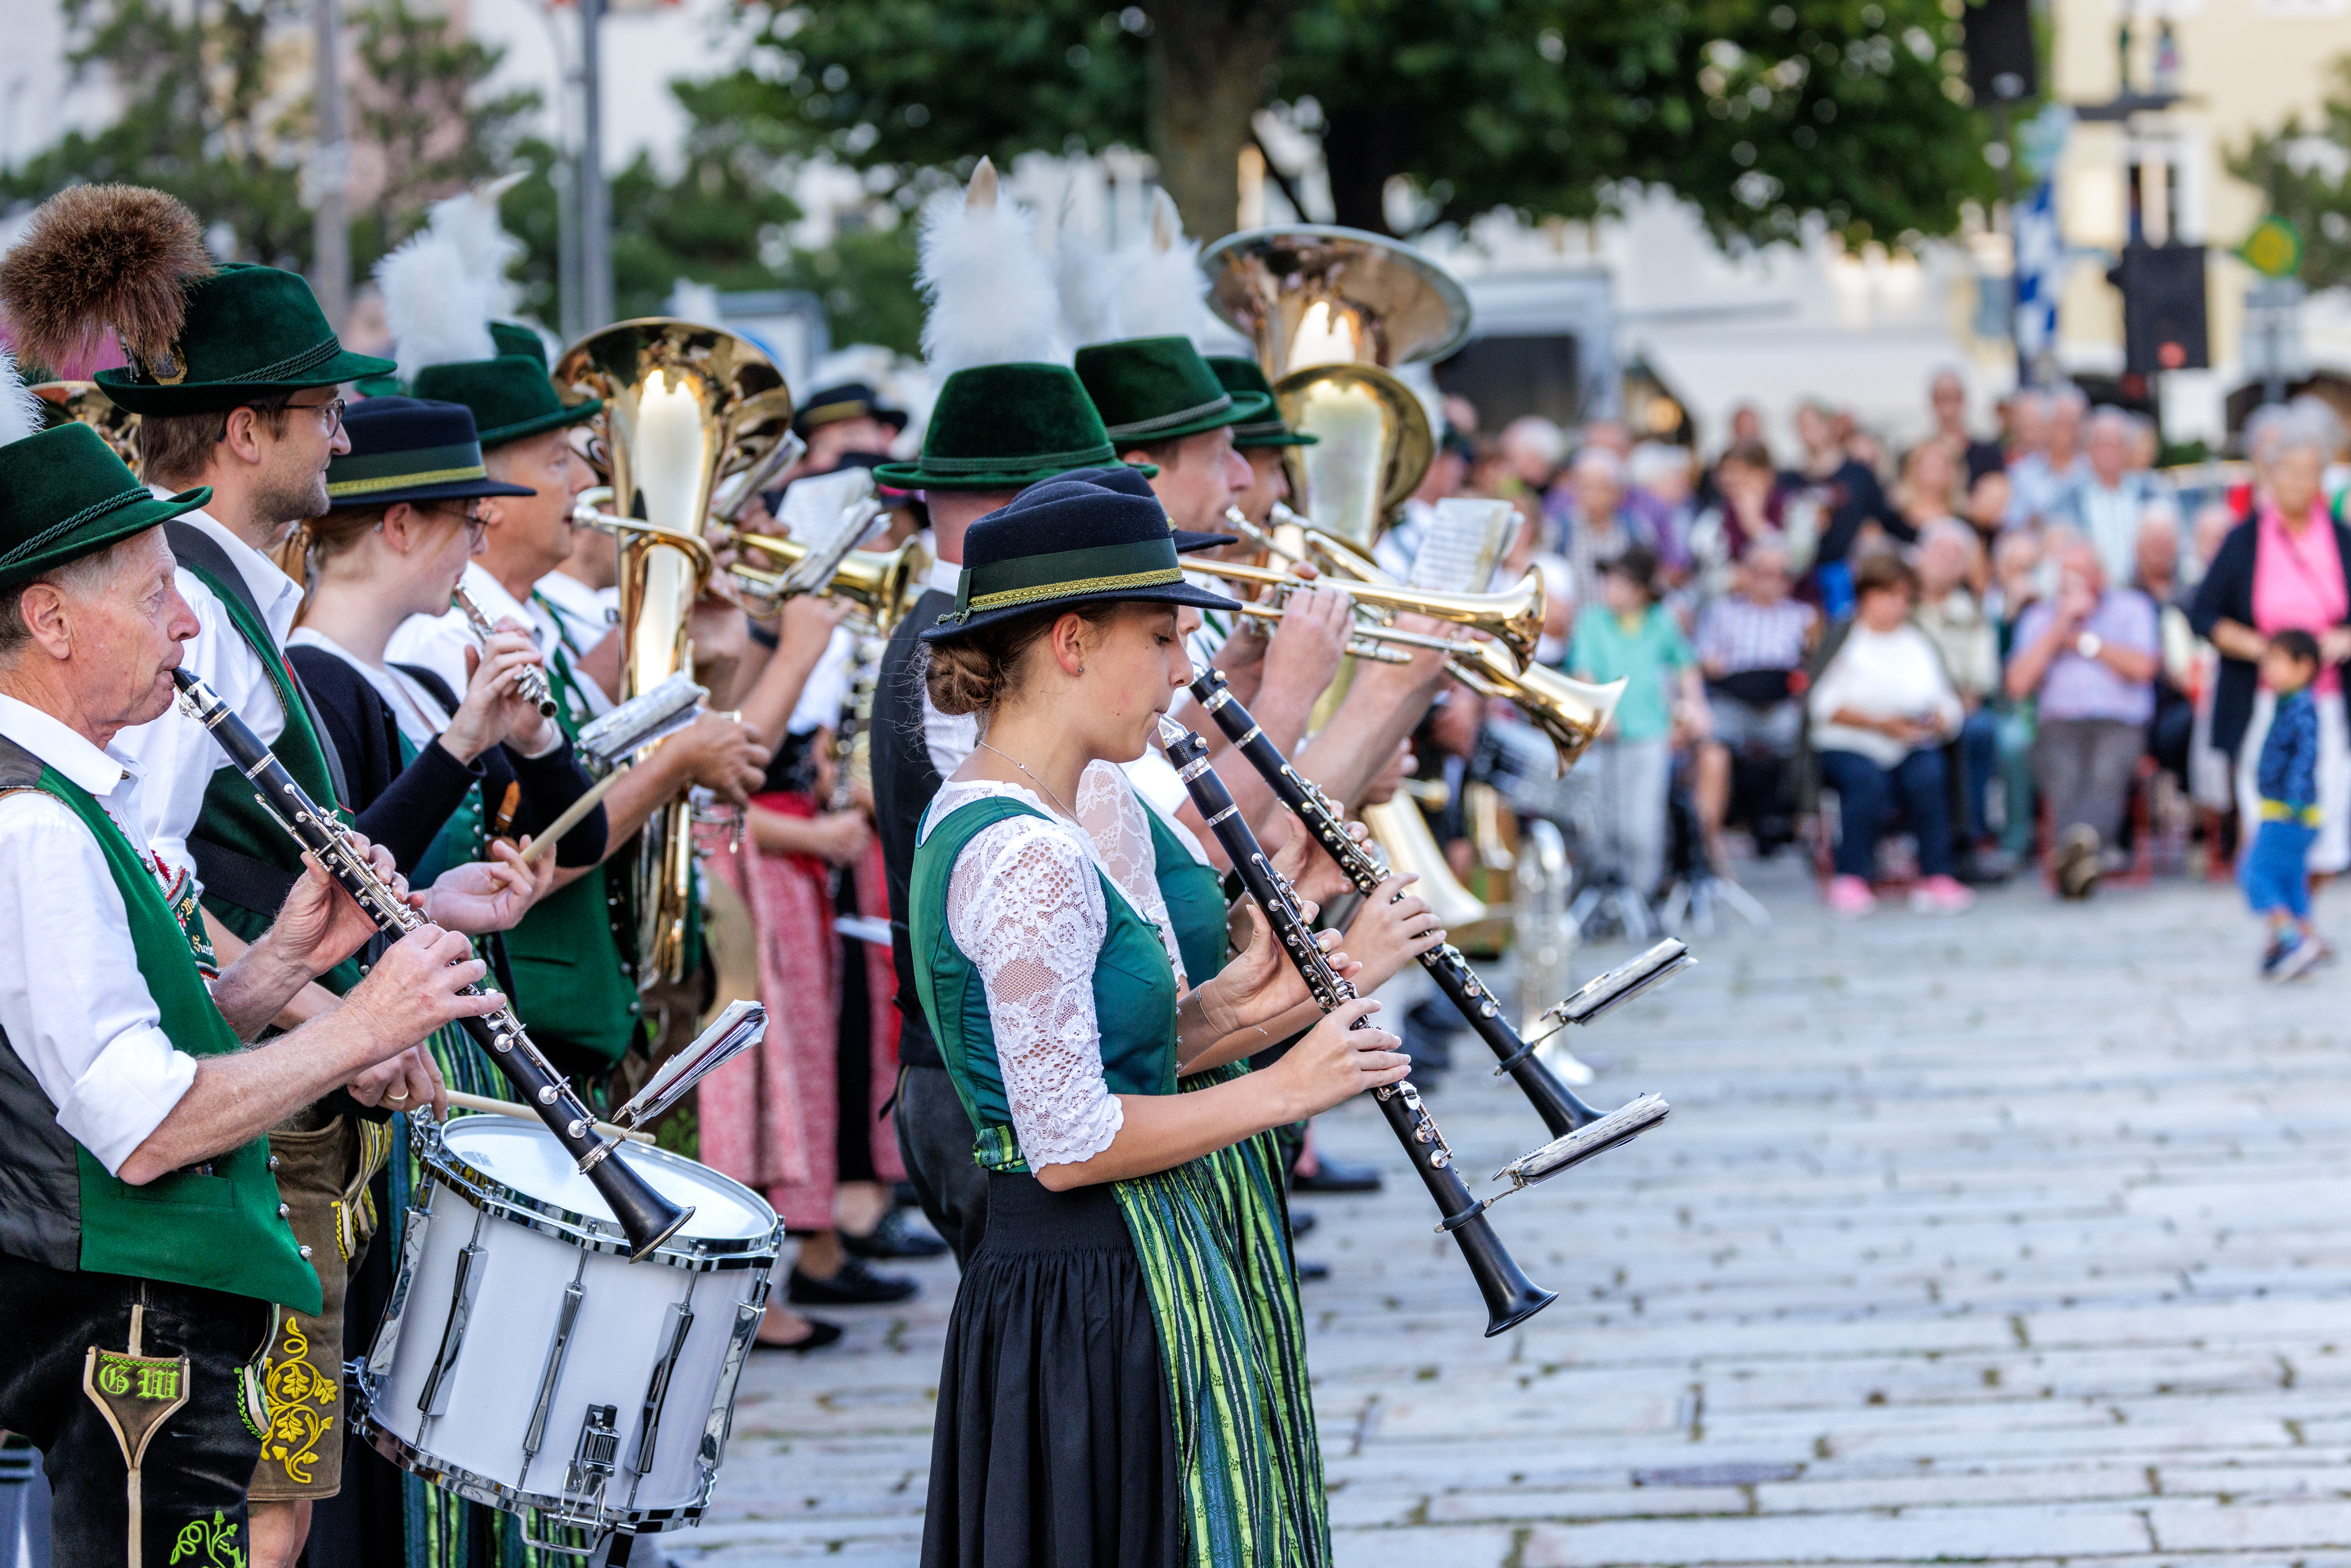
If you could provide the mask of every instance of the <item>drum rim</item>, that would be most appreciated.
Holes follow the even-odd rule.
[[[565,1505],[562,1493],[525,1491],[444,1459],[392,1432],[374,1420],[368,1400],[351,1400],[350,1416],[360,1436],[387,1460],[434,1485],[469,1500],[517,1515],[526,1510],[560,1515]],[[656,1533],[672,1524],[698,1522],[706,1508],[715,1487],[716,1470],[701,1467],[700,1496],[693,1502],[669,1507],[642,1509],[607,1505],[604,1511],[609,1530],[627,1528],[637,1533]],[[594,1525],[575,1522],[566,1526],[558,1521],[558,1527],[594,1529]]]
[[[486,1216],[517,1225],[592,1252],[629,1256],[631,1245],[613,1221],[582,1214],[525,1192],[481,1170],[447,1144],[443,1126],[432,1124],[431,1136],[416,1140],[416,1154],[428,1169],[455,1193]],[[676,1235],[639,1260],[692,1271],[712,1271],[771,1267],[781,1251],[786,1225],[778,1216],[765,1235],[747,1238],[702,1238]],[[758,1208],[774,1215],[773,1207],[752,1188],[705,1166],[655,1146],[645,1153],[692,1166],[713,1180],[732,1187]]]

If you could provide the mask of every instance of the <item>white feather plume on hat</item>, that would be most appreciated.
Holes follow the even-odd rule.
[[[40,432],[46,425],[42,402],[29,392],[18,369],[14,352],[0,347],[0,446]]]
[[[431,207],[426,226],[378,263],[374,277],[381,290],[401,380],[409,381],[427,366],[492,358],[496,350],[487,328],[489,320],[512,317],[519,302],[519,290],[507,274],[525,247],[500,227],[496,201],[519,176],[507,176],[443,200]]]
[[[1154,192],[1152,220],[1145,233],[1113,254],[1114,330],[1106,336],[1123,339],[1182,335],[1198,344],[1208,331],[1211,320],[1205,303],[1207,282],[1198,265],[1200,245],[1185,235],[1179,212],[1168,192],[1160,187]]]
[[[983,158],[967,188],[937,193],[923,208],[917,282],[927,306],[922,339],[923,356],[935,377],[974,366],[1015,362],[1070,363],[1071,356],[1052,271],[1036,246],[1034,215],[998,193],[997,171]]]
[[[1102,246],[1074,217],[1066,206],[1057,228],[1054,260],[1056,287],[1070,342],[1077,347],[1120,338],[1116,275]]]

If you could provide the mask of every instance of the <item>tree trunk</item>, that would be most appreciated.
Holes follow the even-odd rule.
[[[1322,139],[1336,224],[1383,235],[1391,232],[1385,211],[1385,187],[1389,176],[1408,166],[1415,139],[1412,127],[1397,113],[1372,104],[1357,108],[1332,110]]]
[[[1156,0],[1149,6],[1154,91],[1150,116],[1153,147],[1161,183],[1175,200],[1191,235],[1206,242],[1233,232],[1238,221],[1239,153],[1251,136],[1251,116],[1266,100],[1270,73],[1280,48],[1290,12],[1289,0]]]

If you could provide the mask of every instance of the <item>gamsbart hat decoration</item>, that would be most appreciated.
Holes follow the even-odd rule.
[[[154,497],[92,427],[72,421],[44,431],[40,405],[26,391],[11,358],[0,351],[0,589],[14,588],[204,505],[213,492],[203,486],[162,500]]]
[[[1068,609],[1102,601],[1146,601],[1227,611],[1238,609],[1235,601],[1195,586],[1185,579],[1164,510],[1154,497],[1139,497],[1081,480],[1058,479],[1028,487],[1008,505],[975,521],[966,537],[964,568],[954,610],[919,635],[927,643],[953,638],[1030,612]]]
[[[109,184],[69,187],[36,208],[21,240],[0,264],[0,298],[21,350],[52,369],[81,363],[103,350],[110,331],[119,341],[129,365],[98,371],[95,380],[120,408],[146,416],[214,413],[311,388],[330,387],[391,371],[392,361],[345,350],[301,276],[273,267],[212,261],[195,216],[175,198],[143,187]]]
[[[1273,448],[1317,444],[1320,436],[1294,430],[1287,424],[1262,369],[1254,360],[1235,356],[1206,356],[1206,361],[1222,386],[1236,395],[1252,393],[1266,397],[1270,412],[1262,418],[1236,423],[1232,428],[1236,448]]]
[[[1269,393],[1228,392],[1188,338],[1166,335],[1091,345],[1076,350],[1076,370],[1111,438],[1122,450],[1174,440],[1223,427],[1263,421],[1274,407]]]
[[[326,475],[330,507],[381,507],[399,502],[413,503],[535,495],[534,488],[492,480],[486,472],[472,413],[461,404],[394,396],[371,398],[351,407],[343,421],[350,452],[331,458]]]

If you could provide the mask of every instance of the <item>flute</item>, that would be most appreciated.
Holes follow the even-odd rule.
[[[1441,1212],[1439,1230],[1454,1236],[1489,1309],[1487,1337],[1500,1333],[1550,1304],[1556,1294],[1533,1284],[1510,1254],[1454,1166],[1452,1152],[1408,1079],[1373,1090],[1374,1097]],[[1356,995],[1353,986],[1332,968],[1287,882],[1277,873],[1208,761],[1204,740],[1164,715],[1158,723],[1162,744],[1199,810],[1227,852],[1246,890],[1263,913],[1274,936],[1304,980],[1317,1007],[1327,1014]]]
[[[508,1004],[489,1015],[455,1019],[550,1131],[610,1207],[628,1241],[632,1262],[659,1248],[695,1211],[666,1199],[624,1161],[608,1158],[622,1140],[598,1137],[592,1113],[537,1048]],[[183,668],[172,671],[183,709],[205,726],[239,771],[254,785],[256,799],[302,850],[312,855],[384,934],[396,939],[428,922],[379,875],[332,814],[317,805],[257,737],[204,682]],[[463,994],[480,995],[479,988],[468,985]]]
[[[553,718],[559,710],[551,692],[543,665],[528,664],[518,668],[516,674],[517,688],[521,695],[534,705],[542,716]],[[465,617],[475,635],[481,640],[486,653],[487,640],[496,632],[494,624],[461,584],[452,590],[452,603]]]
[[[1555,1140],[1573,1137],[1574,1158],[1553,1167],[1555,1171],[1631,1140],[1666,1118],[1671,1107],[1658,1095],[1646,1094],[1606,1114],[1580,1100],[1535,1053],[1535,1046],[1524,1040],[1457,947],[1447,943],[1420,956],[1418,961],[1437,987],[1499,1060],[1496,1075],[1507,1075],[1520,1088]],[[1369,895],[1393,873],[1374,850],[1355,841],[1338,810],[1314,783],[1297,772],[1226,687],[1223,674],[1211,669],[1191,683],[1193,695],[1286,808],[1294,813],[1360,892]],[[1696,962],[1677,954],[1677,968]]]

